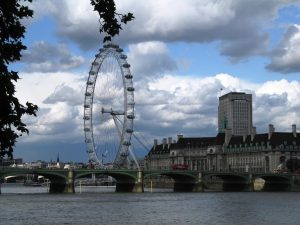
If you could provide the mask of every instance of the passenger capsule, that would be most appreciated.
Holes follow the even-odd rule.
[[[91,96],[91,93],[87,92],[86,91],[85,96]]]
[[[125,142],[124,140],[123,145],[128,146],[132,145],[131,144],[130,142],[126,141]]]
[[[124,76],[126,77],[124,78],[128,79],[132,79],[134,77],[130,74],[128,74]]]
[[[123,54],[119,57],[122,59],[126,59],[127,57],[127,56]]]
[[[122,65],[124,66],[122,67],[126,68],[130,68],[130,64],[126,63]]]
[[[119,47],[119,46],[115,44],[111,44],[110,47],[113,48],[118,49]]]
[[[127,91],[131,91],[130,92],[134,91],[134,88],[133,87],[129,87],[128,86]]]
[[[130,119],[134,119],[134,115],[127,115],[127,118]]]
[[[127,157],[128,155],[129,154],[124,152],[120,154],[122,157]]]

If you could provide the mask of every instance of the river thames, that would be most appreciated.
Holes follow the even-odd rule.
[[[83,225],[95,225],[138,224],[183,225],[187,224],[204,225],[300,225],[300,193],[292,192],[226,192],[182,193],[174,193],[169,190],[158,190],[152,193],[148,192],[142,193],[114,193],[110,187],[86,187],[82,188],[82,194],[77,186],[76,190],[77,194],[50,194],[46,193],[48,187],[24,187],[21,185],[7,185],[3,184],[0,199],[0,225],[33,225],[37,224],[46,225],[62,224]]]

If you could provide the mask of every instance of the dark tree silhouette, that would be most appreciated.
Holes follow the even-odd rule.
[[[25,123],[22,122],[21,117],[26,114],[36,116],[36,114],[38,107],[31,103],[27,102],[25,106],[19,103],[19,99],[15,97],[15,87],[14,82],[16,82],[20,79],[17,72],[9,69],[9,64],[21,59],[21,51],[27,49],[22,43],[22,38],[24,37],[25,27],[21,24],[20,20],[28,17],[32,17],[33,13],[28,7],[21,4],[21,0],[1,0],[0,3],[0,158],[3,158],[5,155],[12,159],[13,157],[13,148],[15,145],[17,138],[23,134],[29,132]],[[33,0],[28,0],[26,1],[30,2]]]
[[[116,12],[116,8],[114,0],[91,0],[91,5],[94,6],[94,11],[98,11],[100,18],[100,33],[104,32],[107,34],[104,38],[103,42],[110,41],[112,40],[110,39],[116,35],[119,35],[120,30],[122,30],[122,23],[126,24],[130,21],[134,19],[134,17],[132,13],[122,14]]]

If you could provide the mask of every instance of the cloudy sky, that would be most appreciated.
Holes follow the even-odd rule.
[[[112,40],[125,50],[134,78],[136,109],[135,129],[146,139],[145,144],[150,146],[154,138],[173,137],[180,133],[186,136],[208,136],[217,134],[217,116],[218,96],[232,91],[242,91],[253,94],[253,104],[254,124],[259,132],[266,132],[268,123],[274,124],[276,131],[290,131],[293,123],[300,127],[299,111],[300,105],[300,0],[149,0],[145,1],[133,0],[116,0],[118,12],[133,12],[135,20],[126,25],[120,36]],[[21,62],[14,65],[19,71],[22,78],[17,85],[17,94],[23,103],[30,101],[39,106],[38,118],[24,117],[30,130],[30,135],[19,139],[15,152],[15,157],[22,157],[27,161],[41,159],[54,161],[59,152],[62,161],[88,161],[84,143],[83,122],[83,105],[85,86],[91,63],[102,44],[103,37],[98,32],[98,15],[92,9],[88,0],[75,1],[71,0],[35,0],[31,6],[35,10],[33,19],[22,21],[26,24],[27,32],[24,41],[28,48],[23,54]],[[137,154],[141,156],[146,154],[146,150],[137,147]]]

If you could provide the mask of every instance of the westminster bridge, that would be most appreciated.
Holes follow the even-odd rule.
[[[261,178],[265,181],[263,191],[300,191],[300,175],[288,173],[273,173],[251,172],[233,172],[207,171],[173,170],[141,170],[143,171],[124,169],[34,169],[12,168],[0,168],[0,180],[8,176],[20,176],[28,174],[41,175],[50,180],[50,184],[49,193],[75,193],[75,180],[93,174],[100,174],[113,177],[116,181],[116,192],[144,192],[144,181],[160,176],[166,176],[172,178],[174,181],[174,186],[173,188],[175,192],[201,192],[205,190],[207,181],[213,177],[222,181],[222,191],[254,191],[254,182],[256,178]]]

